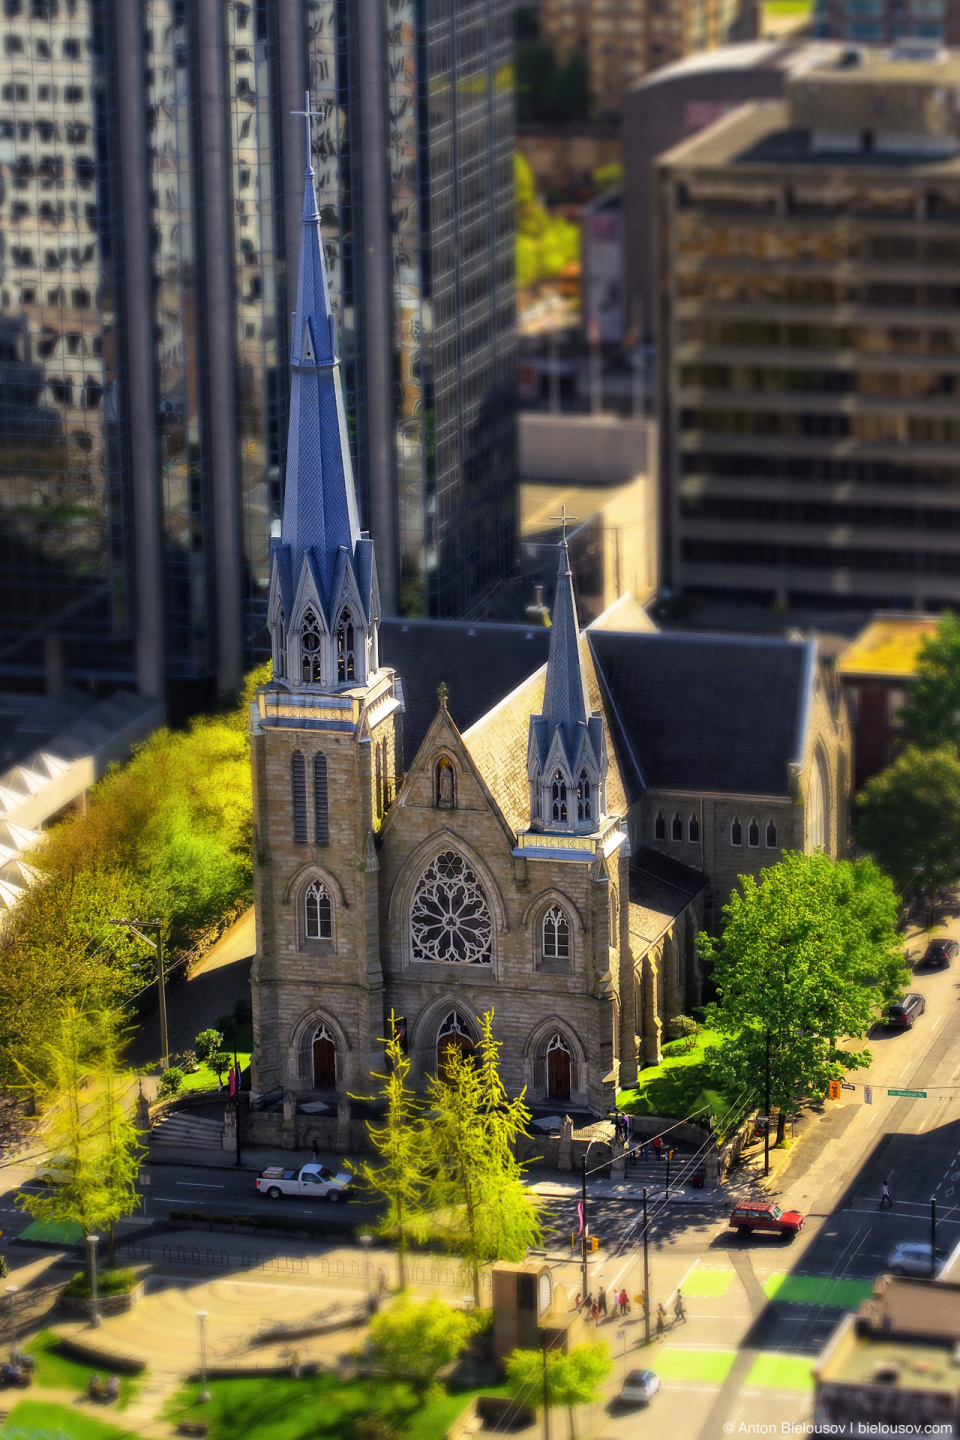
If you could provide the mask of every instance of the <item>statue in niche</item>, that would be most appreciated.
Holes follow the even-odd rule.
[[[436,803],[438,808],[455,808],[454,775],[453,767],[449,759],[443,756],[438,763],[436,769]]]

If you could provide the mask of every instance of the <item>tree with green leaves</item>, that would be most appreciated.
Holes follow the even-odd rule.
[[[719,1001],[707,1009],[707,1025],[721,1032],[721,1043],[707,1051],[725,1093],[757,1102],[764,1100],[766,1059],[769,1039],[771,1104],[779,1110],[777,1143],[783,1142],[787,1112],[799,1095],[825,1095],[830,1080],[871,1063],[870,1051],[841,1049],[844,1038],[863,1038],[885,1007],[901,994],[909,977],[903,963],[902,942],[896,931],[897,901],[891,881],[869,860],[832,862],[824,853],[787,852],[777,864],[762,871],[759,881],[744,875],[723,910],[724,924],[721,938],[701,937],[702,954],[711,967]]]
[[[484,1321],[475,1313],[454,1308],[435,1297],[423,1303],[415,1302],[408,1293],[404,1293],[371,1320],[369,1338],[375,1364],[393,1381],[410,1381],[421,1405],[425,1403],[435,1386],[437,1375],[442,1368],[457,1359]]]
[[[907,687],[907,698],[902,713],[904,723],[911,737],[923,748],[935,748],[948,743],[956,750],[960,750],[960,616],[948,610],[941,617],[937,630],[922,641],[915,664],[915,673]]]
[[[870,779],[857,798],[858,814],[855,826],[856,838],[891,878],[899,892],[913,876],[921,887],[931,892],[960,880],[960,760],[952,742],[929,751],[909,745],[885,771]]]
[[[612,1373],[614,1363],[607,1344],[602,1341],[577,1346],[565,1354],[558,1349],[548,1349],[546,1359],[546,1401],[549,1407],[568,1408],[571,1440],[575,1434],[575,1407],[597,1403],[601,1399],[603,1386]],[[532,1350],[515,1350],[506,1360],[506,1379],[512,1396],[519,1403],[542,1410],[544,1403],[544,1360],[541,1352]]]
[[[411,1236],[423,1226],[423,1199],[427,1183],[424,1166],[423,1108],[409,1087],[410,1061],[404,1050],[398,1018],[391,1009],[388,1026],[388,1036],[383,1040],[385,1071],[374,1075],[385,1110],[383,1125],[367,1124],[371,1144],[380,1158],[376,1165],[365,1162],[358,1167],[358,1176],[367,1190],[378,1199],[383,1208],[376,1227],[377,1233],[394,1241],[397,1249],[400,1289],[406,1286],[406,1256]]]
[[[223,1042],[223,1036],[217,1029],[209,1028],[200,1032],[195,1038],[194,1049],[198,1060],[202,1062],[208,1062],[212,1056],[220,1050]]]
[[[523,1182],[524,1166],[516,1160],[513,1147],[530,1122],[530,1112],[522,1096],[509,1099],[499,1074],[500,1043],[493,1036],[493,1009],[481,1017],[479,1042],[471,1055],[453,1047],[447,1051],[444,1073],[431,1077],[428,1088],[429,1121],[424,1128],[424,1160],[429,1178],[424,1206],[431,1211],[431,1226],[452,1249],[463,1255],[472,1272],[475,1305],[480,1305],[480,1270],[486,1260],[522,1261],[529,1247],[542,1242],[541,1205]]]
[[[118,1061],[118,1028],[115,1015],[106,1010],[86,1011],[69,1001],[60,1010],[49,1050],[35,1073],[21,1067],[23,1086],[33,1092],[45,1117],[42,1138],[50,1184],[43,1194],[18,1194],[16,1204],[37,1218],[79,1227],[83,1236],[107,1230],[111,1237],[111,1263],[113,1256],[113,1228],[117,1220],[133,1212],[137,1205],[136,1180],[142,1155],[140,1137],[132,1117],[132,1095]]]

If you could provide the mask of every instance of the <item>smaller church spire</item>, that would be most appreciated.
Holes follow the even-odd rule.
[[[528,749],[528,774],[531,790],[531,825],[537,829],[562,832],[595,831],[605,807],[605,783],[608,764],[602,717],[590,709],[566,532],[567,513],[561,506],[561,542],[542,713],[531,716]]]

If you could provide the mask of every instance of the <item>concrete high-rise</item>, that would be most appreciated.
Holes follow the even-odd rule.
[[[0,23],[0,604],[6,624],[0,666],[4,682],[131,681],[186,708],[236,686],[245,666],[264,652],[270,530],[281,503],[287,429],[289,329],[299,252],[303,130],[288,111],[302,108],[305,87],[326,116],[313,135],[326,247],[343,338],[348,424],[365,522],[376,532],[385,608],[459,614],[511,568],[514,548],[512,111],[509,77],[511,23],[505,0],[458,0],[421,9],[369,0],[260,0],[225,6],[213,0],[4,0]]]
[[[786,99],[744,106],[660,158],[657,175],[660,279],[658,310],[661,427],[662,559],[665,582],[674,588],[798,603],[843,597],[852,605],[935,609],[960,603],[960,363],[957,358],[960,338],[960,59],[945,52],[921,62],[899,53],[846,51],[788,78]]]

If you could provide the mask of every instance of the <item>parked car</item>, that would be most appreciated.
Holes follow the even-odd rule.
[[[637,1369],[627,1373],[621,1388],[619,1399],[623,1404],[649,1405],[654,1395],[658,1393],[661,1387],[660,1377],[654,1371]]]
[[[922,958],[922,964],[930,966],[945,967],[949,966],[960,951],[960,946],[957,941],[947,938],[941,938],[930,941]]]
[[[735,1207],[731,1214],[729,1223],[741,1237],[756,1232],[779,1233],[783,1239],[791,1239],[802,1229],[804,1222],[803,1214],[794,1210],[784,1211],[777,1203],[767,1202],[750,1202]]]
[[[906,1242],[896,1246],[887,1257],[886,1265],[894,1275],[913,1275],[930,1277],[930,1242]],[[942,1269],[946,1256],[942,1249],[936,1248],[936,1274]]]
[[[274,1166],[266,1168],[256,1179],[256,1189],[273,1200],[286,1195],[294,1195],[312,1198],[324,1198],[331,1202],[336,1202],[350,1197],[354,1180],[353,1174],[349,1172],[335,1173],[325,1166],[317,1163],[310,1163],[297,1170]]]
[[[885,1019],[888,1028],[911,1028],[917,1017],[923,1014],[925,1010],[925,1000],[923,996],[915,992],[910,992],[900,1001],[889,1006],[886,1012]]]

